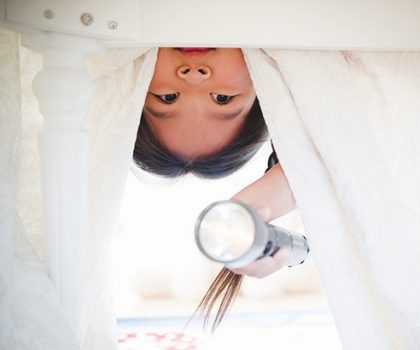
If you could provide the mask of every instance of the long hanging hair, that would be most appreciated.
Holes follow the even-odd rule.
[[[214,332],[221,322],[236,298],[239,292],[244,276],[237,274],[225,267],[223,267],[213,281],[192,315],[200,315],[204,317],[203,328],[207,331],[209,324],[212,310],[217,306],[217,301],[220,301],[218,305],[217,311],[212,324],[211,331]]]
[[[217,306],[217,311],[212,324],[211,331],[214,332],[220,324],[231,307],[236,298],[239,293],[244,276],[237,274],[225,267],[223,267],[213,281],[192,315],[200,315],[204,317],[203,326],[205,330],[208,329],[212,310]],[[271,142],[272,152],[269,157],[266,172],[279,162],[272,143]]]

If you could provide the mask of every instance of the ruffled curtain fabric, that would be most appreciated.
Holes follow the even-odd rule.
[[[143,105],[153,73],[158,49],[135,49],[112,49],[88,62],[88,70],[95,80],[95,93],[88,119],[87,129],[91,138],[92,147],[89,180],[89,228],[91,242],[88,247],[91,260],[89,265],[91,269],[85,286],[86,294],[85,320],[90,320],[88,341],[83,345],[83,349],[107,349],[116,347],[116,325],[111,290],[112,278],[110,274],[109,255],[112,236],[115,232],[121,200],[128,174]]]
[[[1,88],[0,153],[0,261],[0,349],[46,349],[50,348],[77,349],[77,345],[71,334],[56,294],[46,274],[41,252],[42,248],[41,214],[39,176],[39,166],[35,136],[41,122],[37,114],[33,115],[24,100],[27,79],[21,76],[19,58],[25,59],[24,54],[20,51],[18,34],[1,30],[0,35],[0,84]],[[33,76],[33,70],[29,68],[28,75],[30,81]],[[28,112],[28,118],[23,118],[22,111]]]
[[[348,52],[268,50],[249,50],[244,51],[254,84],[278,155],[295,197],[320,275],[323,286],[332,310],[344,349],[394,350],[398,349],[413,350],[420,348],[420,185],[420,152],[418,144],[420,137],[420,52]]]
[[[55,349],[66,350],[87,349],[104,350],[117,348],[116,325],[111,292],[108,258],[110,243],[118,215],[120,201],[123,192],[143,103],[153,72],[157,49],[135,49],[109,50],[100,56],[92,58],[88,64],[88,70],[95,81],[95,91],[86,126],[91,139],[91,159],[89,175],[89,244],[87,248],[90,258],[86,280],[83,287],[83,340],[80,344],[67,321],[55,289],[47,275],[45,263],[39,156],[37,137],[42,128],[43,120],[37,109],[37,103],[31,88],[33,79],[42,66],[41,56],[20,46],[19,35],[0,28],[0,85],[1,89],[0,112],[0,310],[0,349],[39,350]]]

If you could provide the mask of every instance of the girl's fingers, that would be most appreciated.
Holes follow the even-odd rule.
[[[289,258],[290,252],[284,249],[280,249],[274,256],[270,256],[262,258],[244,267],[240,268],[231,269],[234,273],[239,274],[245,275],[258,278],[262,278],[267,276],[277,271],[287,264]]]

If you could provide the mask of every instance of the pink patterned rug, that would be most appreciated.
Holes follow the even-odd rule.
[[[139,349],[145,350],[147,349],[154,350],[158,349],[163,350],[199,350],[200,346],[201,340],[195,337],[190,336],[184,333],[178,332],[147,332],[143,333],[127,332],[120,332],[118,336],[119,349],[124,350],[135,350]]]
[[[213,336],[205,336],[199,321],[185,328],[188,317],[180,316],[157,317],[128,319],[122,319],[118,321],[119,331],[118,341],[120,350],[232,350],[244,348],[267,350],[275,349],[294,350],[320,349],[327,350],[340,350],[341,347],[332,316],[329,312],[321,311],[282,311],[258,312],[229,315]]]

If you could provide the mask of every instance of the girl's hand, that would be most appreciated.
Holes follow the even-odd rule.
[[[240,268],[235,268],[229,269],[237,274],[246,275],[252,277],[258,278],[262,278],[267,276],[277,271],[286,265],[290,255],[290,251],[284,249],[280,249],[279,251],[274,254],[274,256],[267,256],[256,261],[244,267]]]
[[[262,278],[267,276],[277,271],[286,265],[290,255],[290,251],[281,249],[272,256],[267,256],[249,264],[247,266],[239,268],[231,268],[230,270],[237,274],[245,275],[257,278]],[[271,209],[268,207],[257,208],[256,210],[264,221],[268,221],[271,216]]]

